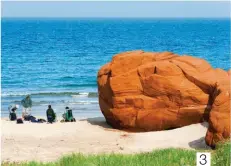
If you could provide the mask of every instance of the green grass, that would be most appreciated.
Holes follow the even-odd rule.
[[[230,161],[231,157],[230,159],[231,151],[231,144],[230,142],[227,142],[219,144],[213,156],[212,157],[212,165],[217,166],[230,166]]]
[[[152,152],[148,153],[132,154],[125,155],[119,154],[112,154],[90,155],[74,154],[67,156],[62,157],[62,158],[55,162],[45,163],[38,162],[18,163],[3,163],[2,166],[196,166],[196,151],[192,150],[188,150],[169,148],[171,149],[156,150]],[[225,142],[218,145],[216,150],[207,151],[212,153],[212,166],[230,166],[230,142]]]

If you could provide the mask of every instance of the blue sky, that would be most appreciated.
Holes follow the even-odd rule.
[[[127,2],[71,2],[29,2],[23,1],[25,2],[2,2],[2,17],[171,17],[175,18],[182,17],[195,17],[206,18],[210,17],[214,18],[221,17],[230,17],[230,2],[226,1],[227,2],[184,2]]]

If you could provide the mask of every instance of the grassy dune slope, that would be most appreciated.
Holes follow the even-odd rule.
[[[188,150],[169,148],[171,149],[156,150],[152,152],[148,153],[143,153],[130,155],[114,154],[89,155],[75,154],[63,157],[59,160],[55,162],[45,163],[36,162],[20,163],[3,163],[2,166],[150,166],[196,166],[196,151],[192,150]],[[212,153],[212,166],[230,166],[230,142],[226,142],[218,145],[216,150],[212,151],[208,151]]]

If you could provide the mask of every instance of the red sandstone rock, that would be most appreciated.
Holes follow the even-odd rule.
[[[118,54],[113,57],[111,62],[103,66],[98,73],[98,80],[99,102],[101,110],[109,124],[115,128],[139,131],[154,131],[175,128],[201,122],[205,120],[209,122],[209,128],[206,137],[206,143],[211,146],[215,146],[218,141],[228,138],[230,134],[230,73],[220,69],[213,69],[205,60],[189,56],[181,56],[168,52],[157,53],[138,51],[132,51]]]

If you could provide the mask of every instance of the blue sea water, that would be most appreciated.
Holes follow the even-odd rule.
[[[33,102],[33,115],[45,116],[45,112],[48,104],[52,104],[59,117],[64,110],[65,106],[69,106],[73,109],[74,115],[78,118],[86,118],[98,116],[102,116],[98,105],[96,76],[99,69],[102,65],[110,61],[114,54],[121,52],[141,49],[147,51],[171,51],[181,55],[186,54],[206,59],[214,68],[221,68],[226,70],[230,68],[230,20],[226,19],[118,19],[51,19],[33,18],[10,19],[2,18],[2,76],[1,82],[2,84],[2,116],[8,116],[7,106],[12,103],[19,103],[26,94],[31,94]]]

